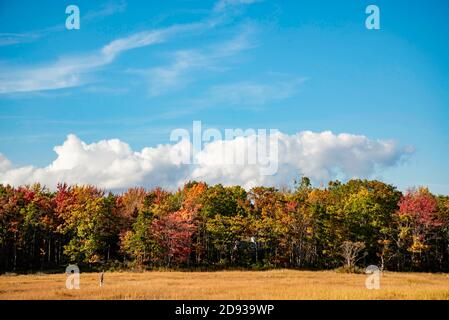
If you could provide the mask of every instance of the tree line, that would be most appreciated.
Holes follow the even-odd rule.
[[[219,184],[211,186],[201,182],[189,182],[175,192],[158,189],[131,188],[120,194],[114,194],[89,185],[85,186],[60,184],[54,192],[40,185],[14,187],[0,184],[0,272],[31,272],[62,269],[70,263],[92,268],[152,269],[157,268],[214,270],[228,268],[261,269],[267,268],[330,269],[341,267],[353,269],[374,264],[383,269],[399,271],[449,271],[449,196],[435,196],[426,188],[411,189],[403,194],[394,186],[378,181],[353,179],[347,182],[332,181],[325,187],[313,187],[308,178],[304,177],[291,189],[280,190],[270,187],[256,187],[248,191],[239,186],[226,187]]]

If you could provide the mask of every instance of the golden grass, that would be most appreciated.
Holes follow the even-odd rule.
[[[344,274],[331,271],[309,271],[274,270],[270,271],[233,271],[211,272],[145,272],[141,273],[123,272],[106,273],[104,287],[99,287],[99,273],[80,273],[80,290],[69,290],[65,288],[66,274],[42,275],[0,275],[0,299],[160,299],[229,299],[233,300],[246,299],[266,299],[270,300],[281,299],[449,299],[449,274],[401,273],[386,272],[382,276],[380,290],[368,290],[365,286],[366,274]]]

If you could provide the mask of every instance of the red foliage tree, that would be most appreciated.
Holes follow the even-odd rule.
[[[421,188],[416,190],[409,190],[400,200],[398,204],[399,208],[397,213],[399,217],[399,224],[400,238],[406,241],[411,238],[411,243],[408,248],[408,251],[415,253],[420,253],[428,249],[430,247],[425,243],[428,242],[434,233],[435,229],[442,225],[442,221],[439,220],[437,209],[437,202],[434,196],[425,188]]]
[[[192,251],[192,237],[196,229],[195,225],[193,222],[192,216],[187,210],[181,210],[164,215],[160,217],[152,223],[152,229],[164,257],[168,266],[179,263],[184,263],[188,261],[189,256]]]
[[[399,202],[399,215],[403,217],[407,217],[411,219],[416,225],[421,225],[425,229],[430,229],[441,225],[441,221],[439,221],[437,214],[437,203],[436,199],[432,196],[428,190],[423,188],[421,189],[408,191],[401,199]]]

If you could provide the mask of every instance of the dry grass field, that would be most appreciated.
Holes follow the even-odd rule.
[[[164,299],[267,299],[413,299],[449,299],[449,274],[397,273],[387,272],[382,275],[380,290],[368,290],[365,286],[366,274],[346,274],[329,271],[316,272],[308,271],[274,270],[272,271],[263,271],[183,272],[147,272],[139,273],[125,272],[105,273],[103,288],[99,286],[99,273],[80,273],[80,290],[69,290],[65,288],[66,274],[42,275],[0,275],[0,299]]]

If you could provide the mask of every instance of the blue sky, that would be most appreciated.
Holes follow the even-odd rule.
[[[133,151],[168,143],[171,129],[191,128],[193,120],[201,120],[205,127],[226,128],[275,128],[288,135],[303,131],[343,133],[365,136],[372,140],[394,140],[407,155],[382,169],[368,174],[368,178],[378,178],[402,188],[425,185],[435,192],[449,194],[449,174],[447,167],[449,156],[449,62],[449,1],[429,1],[256,1],[245,0],[209,1],[79,1],[74,2],[54,1],[1,1],[0,6],[0,153],[11,162],[7,169],[31,166],[43,169],[56,159],[54,147],[63,144],[69,134],[73,134],[87,144],[115,138],[128,144]],[[65,7],[75,3],[81,10],[81,30],[65,30]],[[381,30],[365,29],[366,8],[370,3],[380,7]]]

